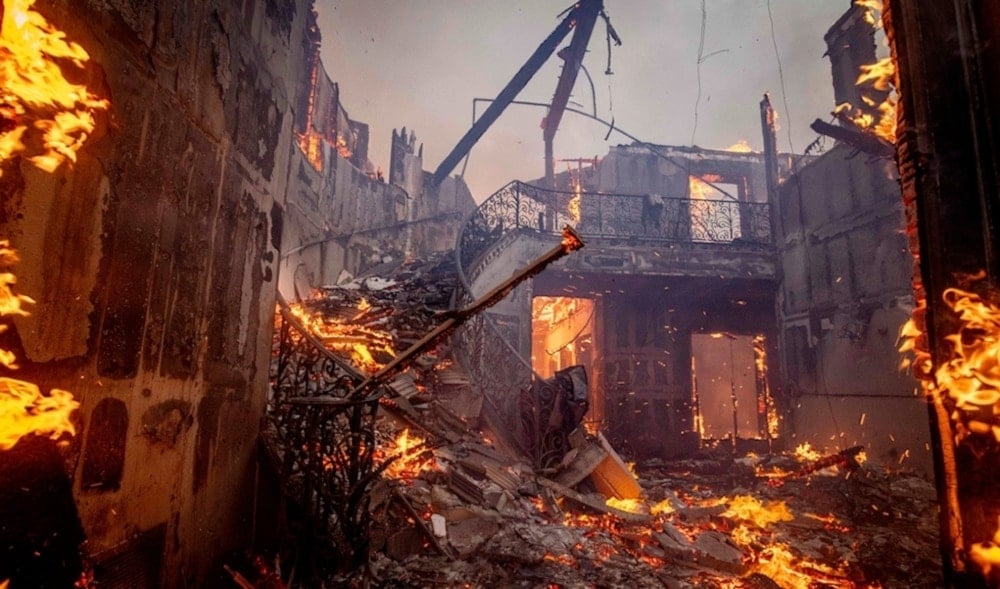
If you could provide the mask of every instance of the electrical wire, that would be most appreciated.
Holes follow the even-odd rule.
[[[767,0],[766,4],[768,17],[770,25],[771,38],[777,64],[784,111],[787,118],[786,125],[787,135],[790,153],[795,154],[792,138],[792,127],[790,110],[788,104],[782,64],[776,38],[775,28],[771,6],[771,0]]]
[[[699,107],[702,94],[701,69],[701,65],[703,61],[704,46],[707,20],[707,15],[706,0],[701,0],[701,19],[700,36],[696,63],[697,93],[694,109],[694,123],[691,138],[691,146],[695,145],[695,140],[699,119]]]

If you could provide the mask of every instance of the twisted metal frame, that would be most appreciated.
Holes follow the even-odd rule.
[[[350,365],[332,354],[293,317],[284,302],[279,300],[271,368],[271,392],[264,424],[281,442],[280,469],[288,491],[307,511],[314,537],[325,538],[355,567],[367,561],[369,547],[369,491],[381,471],[376,465],[375,419],[379,404],[377,399],[350,396],[364,378]]]

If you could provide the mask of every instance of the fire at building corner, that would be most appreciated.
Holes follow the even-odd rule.
[[[0,587],[355,586],[919,587],[996,585],[1000,571],[997,485],[997,303],[992,109],[996,78],[996,10],[968,1],[944,8],[902,0],[855,0],[825,35],[835,95],[831,122],[815,121],[814,131],[837,142],[821,153],[779,153],[771,98],[760,103],[764,150],[755,152],[744,139],[725,149],[651,144],[606,124],[632,141],[556,172],[554,140],[582,65],[595,24],[604,23],[608,49],[622,42],[601,0],[576,2],[435,171],[424,171],[424,150],[412,129],[392,130],[388,173],[369,160],[370,126],[352,118],[320,54],[322,38],[312,0],[131,2],[124,0],[3,0],[0,55]],[[568,36],[560,77],[543,123],[546,175],[531,182],[511,181],[478,203],[454,168]],[[878,57],[882,29],[891,54]]]

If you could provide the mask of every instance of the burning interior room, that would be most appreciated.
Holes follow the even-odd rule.
[[[1000,256],[997,251],[1000,75],[1000,6],[984,0],[697,1],[457,2],[363,2],[359,0],[1,0],[0,30],[0,587],[695,587],[1000,587]]]

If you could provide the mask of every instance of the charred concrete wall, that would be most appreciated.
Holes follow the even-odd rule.
[[[280,292],[287,297],[306,296],[311,288],[336,283],[343,274],[357,275],[384,261],[452,249],[462,223],[475,206],[471,193],[460,178],[447,178],[439,185],[433,185],[421,167],[423,159],[412,151],[413,141],[408,141],[409,151],[401,150],[399,163],[394,159],[389,183],[375,174],[361,170],[351,161],[342,157],[332,144],[321,142],[317,153],[319,166],[300,150],[294,151],[289,171],[289,196],[282,250]],[[393,130],[394,147],[402,135]]]
[[[695,147],[655,146],[656,152],[642,145],[612,147],[607,156],[600,161],[593,187],[597,191],[637,194],[655,193],[668,197],[689,197],[689,176],[717,175],[719,181],[736,186],[739,193],[733,195],[746,202],[768,202],[763,156],[758,153],[744,153],[705,149]]]
[[[830,449],[865,444],[869,458],[893,467],[898,464],[930,470],[928,419],[923,401],[915,396],[916,382],[899,369],[901,356],[896,350],[898,333],[912,310],[911,267],[899,190],[891,160],[871,160],[839,145],[803,169],[780,187],[780,242],[783,271],[780,305],[785,396],[793,408],[795,439]]]
[[[220,554],[251,542],[257,426],[266,401],[274,297],[287,191],[301,182],[294,165],[293,110],[299,80],[306,75],[302,36],[311,7],[310,0],[270,0],[263,2],[76,0],[45,0],[35,7],[92,55],[88,82],[111,101],[110,113],[78,155],[76,166],[64,165],[49,175],[21,160],[7,164],[2,177],[0,231],[20,251],[19,290],[37,300],[30,317],[18,318],[7,335],[23,360],[19,377],[71,391],[81,403],[80,422],[71,459],[77,507],[102,581],[112,586],[134,586],[141,577],[164,586],[198,586]]]

